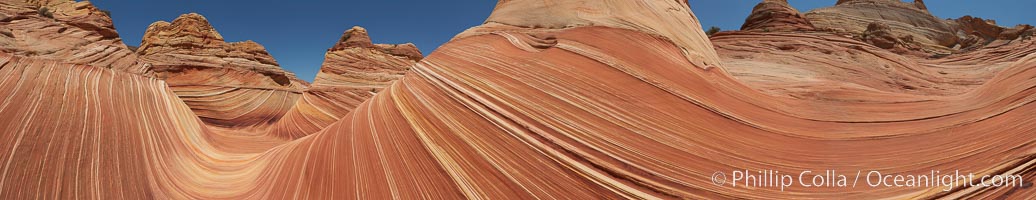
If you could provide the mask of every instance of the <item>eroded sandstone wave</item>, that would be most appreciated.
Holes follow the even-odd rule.
[[[209,125],[168,81],[110,69],[0,53],[0,113],[1,147],[0,196],[16,199],[32,198],[313,199],[343,199],[628,198],[635,199],[810,198],[823,199],[1008,197],[1019,199],[1036,195],[1036,191],[1022,188],[986,188],[964,187],[948,191],[938,188],[832,188],[741,188],[712,184],[713,172],[743,169],[856,171],[862,168],[902,173],[926,173],[930,170],[959,170],[985,174],[1019,174],[1032,181],[1036,148],[1036,123],[1029,123],[1036,110],[1036,59],[1029,39],[929,60],[893,52],[856,39],[829,32],[735,32],[718,34],[709,42],[686,2],[654,0],[555,1],[503,0],[486,24],[465,32],[415,64],[393,83],[371,85],[377,92],[331,124],[315,132],[262,142],[222,134],[226,127]]]

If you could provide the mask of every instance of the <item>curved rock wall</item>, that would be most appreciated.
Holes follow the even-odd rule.
[[[227,127],[267,126],[279,120],[294,104],[308,84],[298,78],[292,73],[282,69],[264,47],[252,41],[236,42],[225,42],[223,38],[202,15],[191,13],[182,15],[171,23],[162,21],[156,22],[149,26],[137,51],[142,62],[150,64],[157,77],[166,81],[177,95],[185,101],[206,123]]]
[[[312,86],[308,88],[294,106],[270,132],[271,135],[288,138],[298,138],[320,131],[356,109],[356,107],[403,76],[413,65],[424,57],[417,47],[410,43],[394,45],[386,44],[373,44],[365,28],[357,26],[345,31],[339,41],[326,52],[324,62]]]
[[[137,56],[122,41],[118,36],[109,16],[103,11],[95,7],[89,1],[55,0],[48,1],[0,1],[0,52],[29,57],[64,61],[70,63],[98,66],[143,75],[150,75],[150,70],[147,65],[137,62]]]
[[[1030,123],[1036,112],[1036,60],[1030,41],[1014,41],[948,57],[920,60],[842,36],[825,33],[781,33],[735,32],[718,34],[709,42],[697,26],[682,36],[670,34],[687,27],[664,27],[698,23],[682,1],[628,0],[580,1],[539,1],[503,0],[488,23],[465,32],[409,68],[407,72],[325,128],[305,136],[283,140],[242,137],[233,133],[241,130],[204,122],[191,101],[164,80],[102,68],[0,52],[0,131],[0,197],[7,199],[45,198],[222,199],[493,199],[754,199],[995,198],[1022,199],[1036,195],[1036,191],[1017,187],[984,188],[976,187],[858,187],[849,192],[840,187],[741,188],[714,184],[713,173],[743,169],[766,169],[778,171],[829,170],[844,172],[873,169],[902,174],[926,174],[933,170],[973,172],[977,175],[1019,175],[1031,181],[1036,173],[1036,123]],[[365,44],[351,36],[341,40],[347,44]],[[217,37],[207,34],[196,42]]]

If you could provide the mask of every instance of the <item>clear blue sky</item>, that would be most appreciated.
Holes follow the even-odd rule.
[[[387,43],[391,44],[411,42],[417,45],[426,55],[458,33],[470,27],[481,24],[490,13],[496,2],[491,0],[461,0],[439,1],[415,0],[351,0],[347,1],[313,0],[278,1],[274,0],[226,0],[210,1],[188,0],[165,1],[149,0],[94,0],[94,4],[103,9],[111,11],[117,29],[127,45],[138,45],[147,26],[156,21],[171,21],[181,14],[193,12],[204,15],[228,41],[253,40],[265,46],[284,68],[295,73],[302,79],[311,81],[320,67],[325,51],[337,41],[343,31],[355,25],[366,27],[375,43]],[[1030,11],[1036,4],[1034,0],[992,0],[979,3],[973,0],[931,0],[926,2],[933,14],[942,18],[955,18],[967,14],[980,17],[996,19],[1002,25],[1011,26],[1022,23],[1036,24],[1036,13]],[[705,27],[718,26],[725,30],[738,29],[753,7],[760,0],[689,0],[692,9]],[[791,5],[804,12],[816,8],[834,5],[835,0],[790,0]]]

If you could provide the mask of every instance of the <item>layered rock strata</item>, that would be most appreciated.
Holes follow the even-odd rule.
[[[1011,28],[1000,27],[995,21],[965,16],[955,20],[943,20],[932,15],[923,1],[917,0],[911,3],[897,0],[845,0],[837,2],[835,6],[817,9],[804,14],[805,19],[816,26],[820,31],[854,35],[864,40],[869,28],[874,24],[888,27],[886,31],[889,38],[910,39],[899,43],[908,43],[909,48],[915,48],[919,52],[930,55],[944,55],[978,49],[991,45],[997,45],[1030,36],[1032,27],[1028,25],[1021,25]],[[898,43],[888,39],[879,39],[883,48],[888,47],[890,43]]]
[[[10,0],[12,1],[0,1],[0,52],[27,57],[55,60],[59,60],[69,63],[89,65],[113,69],[143,75],[150,75],[150,70],[144,63],[139,63],[136,55],[122,41],[114,27],[111,20],[106,11],[97,8],[87,1],[58,0],[30,1]]]
[[[203,16],[193,13],[182,15],[171,22],[158,21],[148,27],[137,53],[142,61],[150,64],[156,76],[166,81],[176,94],[185,101],[201,117],[208,123],[222,126],[245,126],[268,125],[276,121],[290,109],[308,83],[300,80],[294,74],[282,69],[271,55],[259,44],[251,41],[237,42],[226,42],[222,37]]]
[[[1036,112],[1036,57],[1030,42],[1013,42],[930,60],[901,55],[851,38],[827,33],[733,32],[717,34],[708,42],[699,26],[689,29],[685,26],[698,24],[685,1],[641,0],[556,1],[502,0],[486,24],[463,33],[414,65],[403,76],[322,130],[304,137],[266,146],[218,137],[220,126],[210,125],[164,81],[115,70],[0,52],[0,131],[0,197],[7,199],[51,198],[212,199],[564,199],[762,199],[991,198],[1024,199],[1036,195],[1028,186],[985,187],[963,184],[935,187],[842,187],[743,187],[717,183],[716,172],[764,169],[782,172],[811,170],[841,172],[878,170],[887,173],[913,175],[955,171],[983,176],[1017,176],[1029,183],[1036,175],[1036,123],[1030,123]],[[797,96],[763,88],[743,74],[771,75],[768,80],[807,95]]]
[[[799,11],[789,5],[787,0],[765,0],[754,7],[753,11],[746,20],[741,29],[741,30],[746,31],[750,30],[767,32],[772,31],[811,31],[816,29],[809,21],[802,17]]]
[[[368,34],[366,29],[357,26],[345,31],[339,41],[327,51],[323,65],[311,87],[307,89],[293,107],[270,133],[275,135],[288,138],[296,138],[315,133],[337,121],[353,110],[359,105],[387,87],[396,80],[400,79],[414,64],[424,57],[414,44],[374,44]]]

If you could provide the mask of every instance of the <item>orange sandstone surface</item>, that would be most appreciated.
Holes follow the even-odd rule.
[[[414,44],[400,44],[396,45],[382,44],[373,44],[365,29],[361,27],[354,27],[344,32],[338,43],[327,51],[324,62],[313,84],[306,90],[295,104],[273,128],[270,132],[272,135],[284,138],[297,138],[317,132],[334,123],[355,109],[360,104],[388,86],[394,81],[402,77],[409,68],[424,57]]]
[[[835,6],[800,14],[781,0],[765,0],[746,21],[746,29],[707,36],[686,1],[658,0],[501,0],[485,23],[461,33],[425,58],[412,44],[391,45],[373,44],[363,28],[352,28],[329,50],[314,83],[304,83],[282,68],[255,42],[228,43],[199,15],[187,14],[170,23],[157,22],[150,27],[139,50],[126,55],[118,37],[96,29],[78,29],[55,13],[55,19],[36,17],[36,1],[1,3],[5,33],[0,40],[0,181],[0,199],[100,199],[775,199],[825,199],[1032,198],[1036,191],[1026,187],[868,187],[734,187],[714,184],[713,173],[740,169],[791,172],[807,170],[875,170],[904,174],[926,174],[933,170],[957,170],[984,175],[1015,174],[1032,183],[1036,167],[1036,58],[1032,32],[1024,28],[1003,28],[979,19],[939,20],[931,16],[921,1],[841,0]],[[89,52],[96,62],[85,62],[71,42],[114,48],[109,52]],[[40,27],[60,27],[94,37],[72,37]],[[873,8],[902,13],[872,16]],[[99,27],[110,27],[110,20],[101,20]],[[42,55],[40,48],[59,49]]]
[[[5,0],[0,2],[0,52],[20,56],[34,58],[62,60],[67,63],[91,65],[97,67],[108,68],[136,74],[149,75],[149,69],[145,64],[138,62],[137,56],[122,41],[111,22],[111,18],[103,11],[95,7],[89,1],[53,0],[35,0],[27,1]]]
[[[265,126],[276,121],[292,106],[308,83],[296,78],[294,74],[283,70],[261,44],[250,41],[238,42],[225,42],[223,38],[209,23],[203,16],[192,13],[182,15],[171,22],[158,21],[148,27],[141,44],[137,51],[142,62],[148,63],[158,78],[165,80],[172,90],[207,123],[224,127]]]

